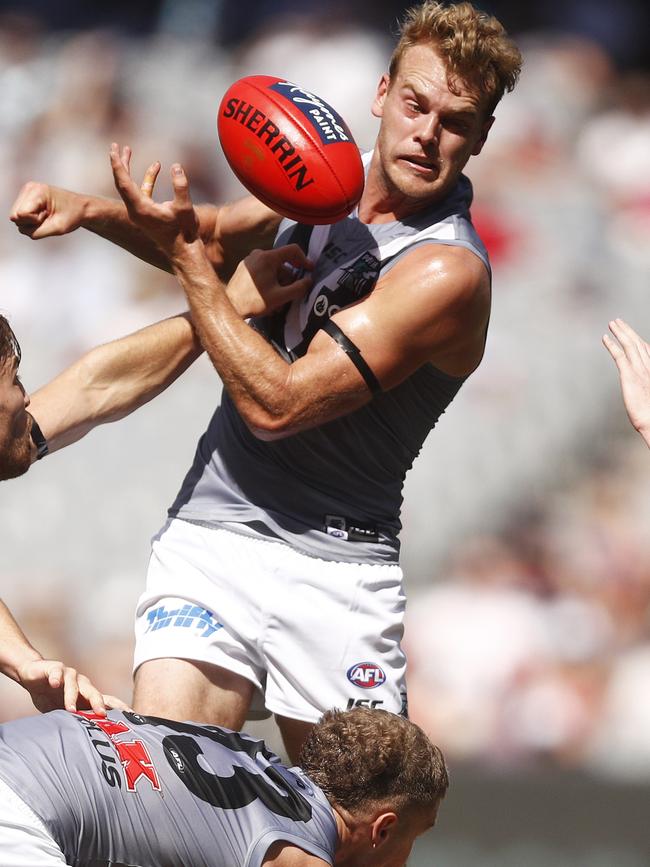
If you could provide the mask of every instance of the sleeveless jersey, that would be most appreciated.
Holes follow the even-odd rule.
[[[89,867],[162,867],[260,867],[271,844],[284,839],[331,864],[338,837],[334,815],[324,795],[298,768],[288,769],[257,739],[225,729],[110,711],[106,719],[87,714],[57,711],[0,725],[0,777],[39,817],[61,849],[69,865]]]
[[[377,395],[360,409],[313,429],[270,442],[257,439],[246,426],[226,391],[204,435],[200,439],[192,466],[169,512],[170,516],[209,525],[225,525],[245,533],[278,537],[303,552],[326,559],[353,562],[397,562],[399,553],[400,512],[404,479],[425,439],[464,382],[426,363],[397,387]],[[289,362],[305,352],[310,340],[330,315],[370,294],[379,277],[385,275],[401,257],[419,245],[432,243],[463,246],[476,253],[489,270],[488,255],[470,221],[471,183],[464,175],[444,202],[404,220],[381,224],[363,224],[355,214],[331,226],[315,226],[310,236],[308,254],[314,265],[312,290],[278,314],[251,322]],[[288,243],[296,234],[296,224],[285,219],[280,226],[276,245]]]

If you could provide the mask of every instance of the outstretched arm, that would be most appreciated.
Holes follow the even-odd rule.
[[[624,403],[631,423],[650,448],[650,345],[639,336],[627,323],[617,318],[608,324],[613,337],[607,334],[603,335],[603,342],[616,363],[619,373]]]
[[[48,451],[55,451],[78,440],[96,426],[123,418],[158,395],[180,376],[201,353],[202,349],[188,313],[156,323],[128,336],[94,348],[31,396],[30,412],[38,423],[48,443]]]
[[[21,189],[11,209],[10,218],[21,233],[35,240],[69,233],[79,228],[84,228],[114,243],[141,259],[163,270],[172,271],[167,254],[139,227],[132,222],[122,201],[78,193],[38,182],[28,182]],[[204,243],[212,266],[225,279],[229,278],[239,261],[253,249],[271,247],[280,221],[280,216],[251,196],[218,207],[208,204],[196,206],[199,223],[199,236]],[[154,162],[147,171],[140,189],[149,196],[160,166]],[[130,158],[130,151],[125,149],[124,155],[127,165]]]
[[[35,707],[42,712],[58,708],[73,710],[78,708],[91,709],[96,713],[104,715],[107,707],[128,709],[124,703],[115,697],[102,695],[84,675],[58,661],[44,659],[28,640],[4,603],[0,600],[0,671],[24,687],[30,694]]]

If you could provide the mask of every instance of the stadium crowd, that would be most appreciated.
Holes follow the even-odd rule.
[[[519,37],[527,61],[519,88],[502,106],[490,144],[470,172],[476,194],[475,220],[492,253],[495,308],[486,359],[421,455],[404,515],[407,581],[410,597],[407,625],[410,712],[451,758],[502,767],[549,763],[650,780],[650,549],[647,451],[627,426],[615,372],[599,341],[609,319],[620,315],[650,335],[647,288],[650,265],[650,80],[647,72],[622,68],[615,54],[585,36],[530,33]],[[104,29],[52,32],[30,17],[11,14],[0,20],[0,206],[6,214],[20,185],[31,177],[112,197],[107,144],[127,140],[142,160],[181,161],[189,172],[195,201],[228,199],[241,191],[217,149],[214,117],[220,94],[237,77],[259,71],[284,75],[326,97],[349,122],[361,147],[372,141],[375,125],[367,109],[386,54],[384,38],[371,30],[300,18],[295,28],[261,30],[254,39],[222,47],[196,33],[182,38],[171,29],[125,36]],[[165,398],[164,431],[144,415],[130,421],[128,439],[109,429],[100,442],[116,441],[114,450],[75,449],[61,471],[38,466],[28,479],[3,484],[0,498],[2,595],[50,657],[74,661],[105,691],[130,698],[131,613],[144,576],[147,532],[154,531],[189,455],[169,456],[184,425],[198,431],[205,416],[186,422],[189,408],[202,407],[201,390],[214,388],[212,372],[199,366]],[[31,245],[7,223],[0,235],[0,305],[22,338],[25,382],[32,389],[86,349],[183,308],[174,280],[83,234]],[[19,689],[4,680],[0,685],[0,721],[34,710]],[[165,479],[165,490],[134,481],[131,461],[148,463],[148,479]],[[343,64],[347,76],[331,76]]]

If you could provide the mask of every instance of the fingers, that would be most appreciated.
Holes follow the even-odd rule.
[[[140,188],[143,195],[147,196],[148,198],[152,198],[156,180],[160,171],[161,163],[156,161],[150,165],[145,174]]]
[[[603,334],[602,341],[606,349],[607,349],[619,368],[621,367],[621,363],[626,360],[624,352],[620,345],[608,334]]]
[[[112,695],[106,694],[102,696],[105,706],[109,709],[113,709],[125,711],[134,711],[131,707],[120,699]]]
[[[118,192],[128,208],[132,208],[139,199],[139,190],[130,175],[130,148],[124,147],[121,152],[117,143],[113,142],[110,148],[110,160],[113,173],[115,186]]]
[[[174,192],[174,204],[176,211],[180,213],[193,211],[193,205],[191,199],[189,188],[189,182],[183,168],[180,164],[176,163],[171,166],[171,173],[172,185]]]
[[[72,668],[66,667],[64,672],[63,683],[63,707],[70,712],[76,710],[79,693],[78,674],[76,670]]]
[[[66,709],[70,710],[74,710],[79,696],[83,697],[94,713],[102,716],[106,715],[107,706],[104,697],[85,675],[78,675],[75,671],[75,682],[77,689],[77,696],[75,696],[75,706],[69,707],[66,700]]]
[[[288,263],[296,269],[309,270],[313,270],[313,264],[299,245],[295,244],[290,244],[278,248],[268,252],[273,255],[278,259],[279,263]]]
[[[22,234],[31,235],[36,228],[42,224],[49,214],[47,189],[43,184],[30,182],[22,187],[11,209],[9,219],[16,224],[17,228]]]
[[[609,328],[616,341],[606,333],[603,337],[603,343],[613,357],[620,369],[621,364],[628,362],[636,368],[642,367],[647,369],[650,365],[650,347],[636,331],[622,319],[618,318],[609,322]]]

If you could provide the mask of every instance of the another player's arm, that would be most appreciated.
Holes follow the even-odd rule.
[[[0,599],[0,671],[25,688],[30,694],[36,708],[44,712],[56,708],[76,709],[77,707],[90,708],[96,713],[105,714],[107,706],[126,710],[128,706],[113,696],[103,696],[84,675],[56,660],[45,660],[29,641],[5,604]]]
[[[37,182],[28,182],[21,189],[11,209],[10,218],[22,233],[35,240],[69,233],[79,228],[84,228],[114,243],[141,259],[163,270],[172,271],[168,257],[150,237],[131,221],[122,201],[79,193]],[[239,261],[254,248],[271,248],[281,217],[250,195],[233,202],[218,206],[206,204],[196,207],[200,225],[200,235],[213,266],[225,280],[230,277]],[[156,175],[159,167],[156,162],[148,169],[143,185],[148,184],[147,178]]]
[[[203,351],[189,315],[185,313],[157,323],[125,337],[94,348],[31,396],[30,409],[48,443],[48,451],[55,451],[78,440],[96,426],[123,418],[159,394],[178,378]]]

